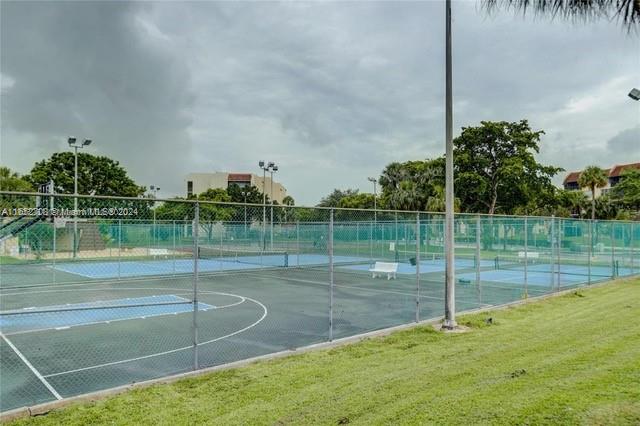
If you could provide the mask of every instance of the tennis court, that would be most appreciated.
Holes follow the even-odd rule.
[[[171,216],[156,217],[156,200],[122,200],[144,213],[135,219],[82,218],[78,236],[68,219],[66,225],[43,219],[13,234],[9,225],[2,229],[0,264],[0,349],[2,358],[0,405],[2,411],[297,348],[444,315],[444,267],[443,216],[429,213],[369,211],[283,207],[274,209],[274,222],[262,223],[267,207],[203,202],[199,211],[188,201],[163,201]],[[508,303],[638,272],[636,229],[604,224],[591,228],[583,222],[545,218],[485,218],[461,215],[456,220],[456,308],[457,312]],[[377,277],[371,271],[379,261],[394,265],[396,278]],[[97,208],[108,202],[99,197],[83,197],[80,204]],[[59,195],[58,205],[71,200],[68,196]]]

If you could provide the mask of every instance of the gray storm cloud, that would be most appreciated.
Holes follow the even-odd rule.
[[[0,149],[2,163],[25,173],[36,161],[62,148],[67,135],[92,137],[97,143],[91,150],[120,160],[141,185],[160,184],[166,195],[183,194],[182,177],[188,171],[257,171],[257,159],[268,159],[281,163],[279,177],[299,203],[313,203],[336,187],[372,190],[365,177],[378,174],[389,162],[438,156],[443,154],[444,40],[443,5],[439,2],[302,3],[228,2],[43,2],[2,2],[2,139]],[[523,19],[510,13],[485,16],[473,2],[454,2],[454,63],[455,129],[484,121],[529,119],[533,128],[545,130],[540,159],[572,170],[597,161],[614,162],[621,143],[633,144],[634,133],[624,132],[638,124],[640,102],[633,104],[625,97],[631,85],[639,85],[640,53],[637,36],[626,34],[616,23],[604,22],[577,25],[557,20]]]

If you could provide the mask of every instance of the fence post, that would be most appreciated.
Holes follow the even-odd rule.
[[[356,220],[356,257],[359,257],[359,224]]]
[[[526,216],[524,218],[524,298],[528,298],[528,220]]]
[[[395,254],[394,259],[395,257],[395,262],[399,262],[398,242],[398,215],[396,211],[395,214],[395,235],[394,252]]]
[[[559,292],[561,285],[561,260],[562,238],[564,227],[564,223],[562,219],[559,219],[557,228],[556,232],[557,236],[557,254],[556,252],[557,258],[557,288]]]
[[[172,263],[173,273],[175,276],[176,268],[176,224],[174,219],[172,222]]]
[[[587,284],[591,284],[591,256],[593,256],[593,234],[594,230],[593,225],[593,220],[589,219],[589,250],[587,250],[587,256],[588,254],[589,258],[587,261],[587,268],[589,272],[589,277],[587,280]]]
[[[119,219],[118,222],[118,264],[117,268],[118,276],[118,280],[122,279],[121,278],[121,255],[122,235],[122,219]]]
[[[475,281],[476,285],[476,293],[477,299],[479,304],[481,304],[482,297],[481,288],[481,274],[480,270],[481,260],[481,218],[479,214],[476,218],[476,224],[475,247],[475,271],[476,277]]]
[[[374,222],[370,221],[370,229],[369,236],[370,260],[370,264],[373,264],[373,223]]]
[[[631,275],[634,275],[634,228],[634,224],[632,221],[630,224],[630,233],[631,231],[630,240],[630,271]]]
[[[198,332],[197,323],[198,301],[198,273],[199,243],[198,239],[199,235],[199,203],[196,202],[194,206],[193,237],[193,269],[194,267],[193,276],[193,321],[192,328],[193,350],[193,369],[196,370],[199,368],[198,352]]]
[[[334,273],[333,254],[334,246],[333,248],[334,238],[333,232],[334,230],[334,210],[331,208],[330,213],[328,247],[330,284],[329,293],[329,341],[333,341],[333,301],[334,279]]]
[[[415,321],[418,322],[420,321],[420,242],[421,235],[420,230],[420,213],[416,213],[416,304]],[[405,240],[407,237],[405,233]]]
[[[615,253],[615,225],[612,221],[611,224],[611,233],[610,237],[611,251],[611,256],[612,274],[612,278],[616,278],[616,274]]]
[[[296,220],[296,250],[297,266],[300,267],[300,237],[299,220]]]
[[[52,252],[53,257],[52,261],[53,267],[53,273],[52,271],[53,277],[53,283],[56,283],[56,258],[57,232],[55,220],[55,216],[53,214],[52,217],[53,237],[52,246]],[[51,205],[53,205],[53,201],[51,201]],[[53,197],[50,198],[53,200]]]
[[[555,218],[554,214],[551,218],[551,226],[550,241],[551,255],[550,253],[551,261],[551,291],[553,291],[555,287],[555,258],[554,254],[555,244]]]

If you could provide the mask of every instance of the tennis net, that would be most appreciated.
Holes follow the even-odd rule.
[[[198,253],[199,259],[206,260],[212,260],[224,262],[234,262],[259,266],[284,267],[289,267],[289,253],[285,251],[275,250],[249,250],[245,248],[226,248],[206,246],[200,246]]]
[[[525,265],[529,271],[535,272],[558,273],[573,275],[608,277],[619,275],[619,265],[618,261],[613,262],[605,261],[589,261],[589,259],[581,259],[561,257],[559,264],[557,258],[550,256],[542,256],[525,259],[520,256],[499,255],[494,258],[495,269],[502,270],[524,270]]]

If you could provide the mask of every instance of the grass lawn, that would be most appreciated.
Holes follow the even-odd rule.
[[[445,335],[424,326],[351,345],[262,362],[245,367],[136,390],[93,403],[78,404],[38,417],[20,420],[16,423],[55,424],[290,424],[580,424],[604,425],[640,424],[640,279],[622,281],[519,307],[462,317],[459,321],[473,327],[469,333]],[[493,318],[493,324],[486,324],[487,317]]]

